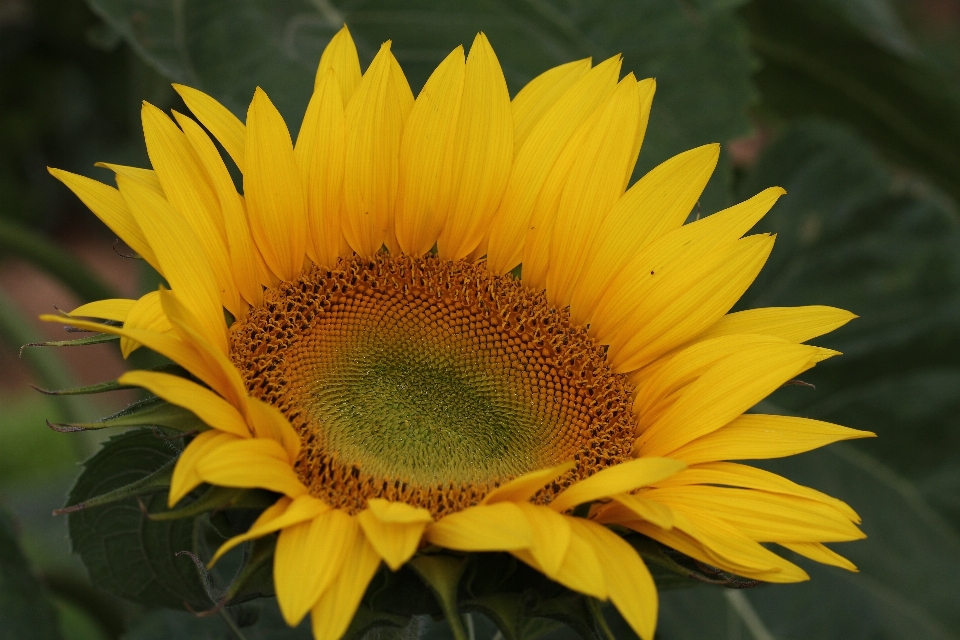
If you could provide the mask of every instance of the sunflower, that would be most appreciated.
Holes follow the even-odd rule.
[[[719,145],[706,145],[671,158],[627,188],[644,136],[656,82],[620,76],[621,58],[575,61],[545,71],[511,99],[498,61],[484,34],[443,59],[415,99],[387,41],[363,74],[346,26],[326,47],[296,144],[267,94],[257,88],[244,122],[196,88],[174,85],[195,118],[144,104],[141,118],[152,169],[111,165],[118,188],[60,170],[50,170],[163,277],[168,285],[137,300],[102,300],[49,320],[118,335],[124,356],[142,345],[174,361],[191,376],[133,370],[119,379],[192,412],[210,427],[192,438],[178,459],[168,495],[171,507],[199,485],[266,489],[279,495],[246,532],[226,542],[213,560],[242,542],[278,533],[272,574],[280,609],[291,626],[310,614],[316,639],[341,637],[381,562],[395,571],[413,558],[436,552],[506,552],[575,592],[613,603],[640,637],[650,640],[656,624],[657,594],[650,572],[622,534],[631,529],[700,561],[740,576],[770,582],[801,582],[808,574],[764,545],[770,542],[817,561],[854,570],[853,565],[823,544],[863,538],[855,511],[837,499],[735,460],[775,458],[871,434],[805,418],[744,413],[777,388],[836,352],[803,344],[852,320],[852,313],[828,307],[768,308],[728,313],[764,265],[775,240],[768,234],[745,235],[785,192],[774,187],[719,213],[685,224],[718,160]],[[211,136],[216,139],[242,174],[241,196]]]

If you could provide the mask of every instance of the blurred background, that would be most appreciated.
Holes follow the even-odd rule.
[[[789,191],[757,229],[779,233],[774,255],[740,307],[828,304],[852,310],[861,318],[816,343],[845,352],[803,376],[817,388],[785,387],[759,409],[797,414],[877,432],[878,439],[839,445],[763,466],[848,501],[862,515],[868,540],[836,546],[860,567],[858,575],[802,562],[813,578],[809,583],[737,591],[700,587],[663,593],[658,639],[809,639],[960,638],[960,32],[960,0],[549,0],[444,2],[427,0],[0,0],[0,566],[0,603],[49,608],[47,637],[69,639],[232,638],[216,618],[197,623],[187,614],[153,615],[90,587],[81,564],[71,555],[65,519],[51,516],[101,437],[90,433],[57,434],[44,423],[92,420],[123,408],[136,397],[126,390],[94,396],[46,395],[34,389],[61,389],[113,380],[127,367],[112,344],[76,349],[20,346],[75,337],[36,320],[37,315],[105,297],[134,297],[157,286],[157,277],[44,169],[50,165],[110,182],[111,174],[93,163],[148,164],[139,123],[140,101],[183,110],[169,82],[182,82],[212,93],[242,118],[255,85],[265,88],[296,134],[322,48],[344,21],[351,27],[365,66],[383,40],[390,39],[416,94],[432,68],[453,48],[483,29],[498,53],[512,93],[547,67],[591,55],[595,61],[623,52],[625,71],[657,79],[657,93],[637,176],[678,152],[709,142],[723,143],[722,160],[695,213],[707,215],[774,184]],[[14,575],[21,592],[3,591]]]

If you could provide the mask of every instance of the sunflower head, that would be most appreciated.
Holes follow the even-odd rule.
[[[119,379],[193,413],[206,428],[188,436],[170,480],[171,506],[201,485],[268,491],[274,498],[249,529],[225,543],[213,560],[242,542],[275,535],[274,584],[282,613],[292,626],[311,612],[315,638],[342,636],[381,562],[394,572],[407,563],[433,588],[458,634],[455,596],[463,558],[477,551],[506,553],[589,603],[610,600],[644,640],[654,634],[657,588],[637,551],[639,539],[744,578],[774,582],[806,580],[805,572],[764,546],[772,542],[820,562],[853,568],[824,544],[860,538],[856,514],[842,502],[735,460],[785,456],[865,433],[799,417],[744,414],[766,396],[834,352],[803,344],[850,321],[852,314],[825,306],[728,312],[761,270],[775,240],[766,234],[746,235],[784,191],[773,187],[736,206],[685,225],[718,159],[718,145],[700,147],[671,158],[630,186],[656,85],[621,73],[621,59],[575,61],[543,72],[511,99],[496,55],[483,34],[447,55],[415,98],[386,42],[364,73],[346,27],[326,48],[296,142],[266,94],[257,88],[243,122],[200,90],[175,86],[194,117],[143,106],[143,127],[152,170],[112,165],[118,188],[52,169],[115,232],[163,275],[167,286],[136,300],[99,300],[51,320],[119,335],[125,355],[143,345],[179,364],[189,375],[135,370]],[[243,175],[236,185],[212,138],[217,140]]]

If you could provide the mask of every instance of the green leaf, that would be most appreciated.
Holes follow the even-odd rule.
[[[193,550],[194,521],[190,520],[156,522],[147,518],[136,499],[131,499],[69,514],[69,530],[73,549],[81,558],[94,584],[116,595],[151,606],[204,610],[212,606],[191,560],[176,553]],[[70,493],[67,504],[75,504],[143,479],[169,463],[179,452],[173,441],[163,440],[148,430],[137,430],[113,437],[105,443],[100,451],[84,464],[84,469]],[[166,494],[155,494],[142,499],[147,511],[161,511],[166,501]]]
[[[151,397],[135,403],[113,415],[95,422],[85,423],[47,423],[50,427],[57,431],[66,432],[93,430],[115,427],[141,427],[145,426],[162,427],[185,433],[201,430],[210,428],[192,413],[184,408],[170,404],[155,397]]]
[[[19,546],[12,519],[5,511],[0,510],[0,637],[21,640],[58,640],[62,637],[58,628],[57,615],[46,591],[33,574]]]
[[[744,30],[734,14],[738,0],[698,0],[690,2],[611,0],[600,3],[566,3],[555,0],[521,3],[470,0],[453,4],[439,0],[381,0],[359,3],[300,0],[210,0],[200,3],[147,3],[130,0],[88,0],[90,7],[120,32],[136,51],[168,78],[209,92],[243,119],[255,86],[262,86],[287,119],[291,131],[296,132],[313,86],[313,78],[322,48],[345,21],[351,27],[364,63],[369,63],[382,41],[393,39],[393,49],[416,93],[441,59],[459,44],[469,45],[478,31],[484,31],[495,48],[513,93],[536,75],[554,65],[593,55],[595,61],[623,52],[625,71],[634,71],[639,78],[657,77],[658,91],[638,171],[645,171],[674,154],[706,143],[727,141],[749,131],[746,108],[754,95],[749,79],[752,67]],[[709,210],[726,204],[730,170],[725,164],[703,202]]]
[[[846,20],[832,8],[841,3],[821,0],[754,0],[741,12],[750,28],[751,43],[764,62],[756,78],[765,107],[787,117],[818,115],[840,120],[867,137],[889,157],[927,176],[957,200],[960,196],[960,88],[922,59],[895,50]]]

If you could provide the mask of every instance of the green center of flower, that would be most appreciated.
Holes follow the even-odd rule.
[[[318,269],[268,292],[265,304],[233,331],[232,354],[251,392],[281,409],[300,434],[304,445],[296,470],[313,495],[349,510],[360,510],[370,496],[405,501],[441,514],[476,503],[493,488],[518,475],[571,460],[579,463],[554,489],[629,457],[635,433],[624,377],[610,372],[602,352],[581,328],[569,325],[566,313],[549,307],[542,295],[526,292],[514,278],[493,276],[481,266],[423,258],[381,256],[374,260],[348,259],[329,272]],[[539,499],[547,501],[553,491],[548,488]]]
[[[395,337],[381,327],[365,327],[359,343],[338,350],[332,343],[311,352],[316,357],[314,372],[304,401],[305,409],[322,433],[328,447],[339,454],[340,460],[376,476],[405,478],[415,484],[484,482],[533,470],[551,453],[542,449],[554,426],[552,416],[538,414],[534,401],[508,370],[444,345],[418,340],[416,336]],[[326,333],[311,344],[324,341]]]

